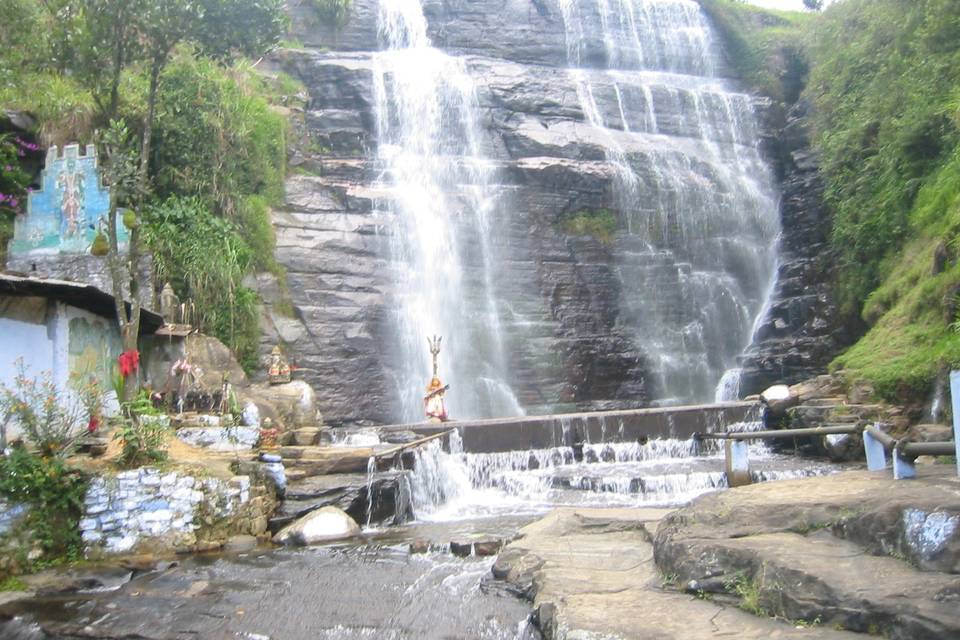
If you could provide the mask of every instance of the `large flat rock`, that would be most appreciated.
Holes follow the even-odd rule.
[[[914,481],[895,481],[885,473],[849,472],[828,477],[756,485],[703,497],[666,517],[657,528],[655,551],[657,566],[691,591],[706,594],[734,594],[746,607],[772,615],[905,640],[960,638],[960,578],[957,574],[960,550],[960,481],[950,469],[928,468]]]
[[[695,640],[720,637],[755,638],[806,638],[832,639],[854,638],[853,634],[822,628],[801,628],[773,619],[756,617],[733,607],[667,589],[654,563],[650,532],[667,511],[645,509],[560,509],[521,530],[519,538],[506,547],[494,567],[494,574],[505,579],[532,599],[541,630],[548,639],[643,638]]]

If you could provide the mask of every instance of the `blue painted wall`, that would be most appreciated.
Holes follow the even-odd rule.
[[[41,189],[29,194],[27,212],[15,220],[14,236],[8,249],[12,256],[27,254],[85,253],[89,251],[99,227],[105,232],[110,201],[109,189],[102,186],[94,145],[88,145],[85,154],[81,156],[78,144],[64,146],[62,157],[56,146],[49,148],[41,180]],[[118,227],[118,241],[125,246],[128,236],[127,229],[120,223]]]

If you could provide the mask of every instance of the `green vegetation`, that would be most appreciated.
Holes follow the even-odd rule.
[[[800,89],[803,77],[807,73],[806,60],[803,54],[805,29],[814,16],[806,13],[764,9],[736,0],[697,0],[723,37],[730,62],[739,77],[758,92],[778,99],[795,100]]]
[[[860,312],[871,327],[867,335],[831,366],[848,370],[852,378],[870,380],[882,398],[901,401],[926,397],[936,376],[943,368],[960,366],[960,337],[950,326],[956,319],[960,272],[956,259],[960,226],[960,21],[952,1],[848,0],[826,10],[813,32],[811,52],[814,61],[808,92],[816,107],[817,146],[821,153],[829,203],[835,212],[834,243],[842,258],[839,284],[846,309]]]
[[[153,249],[158,273],[163,279],[173,282],[176,288],[190,292],[198,303],[196,311],[199,325],[212,335],[216,335],[234,348],[239,360],[249,366],[255,362],[258,333],[256,295],[240,283],[255,261],[254,251],[242,235],[238,225],[211,212],[197,195],[191,198],[172,196],[165,201],[150,207],[143,213],[146,222],[145,241]]]
[[[352,3],[351,0],[311,0],[314,9],[321,20],[325,23],[339,27],[344,25],[347,21],[349,17]]]
[[[141,390],[129,401],[122,403],[120,414],[117,419],[117,425],[112,438],[119,443],[121,450],[116,462],[119,467],[124,469],[135,468],[148,464],[162,462],[167,460],[166,443],[170,434],[167,421],[163,420],[163,412],[153,406],[149,393],[145,390]],[[116,397],[122,397],[123,393],[118,388]]]
[[[258,73],[242,55],[258,56],[277,44],[287,25],[282,0],[60,0],[41,3],[25,0],[8,0],[0,10],[0,106],[32,113],[40,122],[36,136],[46,144],[97,142],[116,205],[133,208],[144,222],[131,231],[135,246],[158,253],[158,283],[171,278],[181,296],[192,300],[200,311],[204,330],[225,341],[248,367],[254,364],[257,326],[256,295],[239,283],[252,270],[267,269],[283,277],[273,258],[274,239],[268,211],[282,198],[286,159],[286,122],[281,107],[302,100],[303,86],[283,74],[268,78]],[[107,258],[114,280],[136,284],[121,260]],[[10,231],[10,212],[0,211],[0,242],[5,247]],[[177,260],[202,244],[206,242],[204,260]],[[137,326],[126,310],[117,309],[123,325]],[[210,219],[223,221],[222,236],[211,233]],[[185,210],[198,219],[169,222]],[[0,177],[0,188],[13,180],[6,171]],[[163,223],[162,228],[150,229],[155,220]]]
[[[584,209],[573,214],[562,217],[559,224],[564,233],[576,236],[591,236],[603,244],[612,244],[619,227],[619,223],[615,214],[607,209],[588,210]]]
[[[791,99],[798,96],[792,85],[810,71],[803,95],[814,105],[814,144],[820,155],[828,203],[834,215],[833,246],[841,261],[836,281],[844,316],[861,315],[870,328],[866,336],[833,363],[832,369],[846,369],[849,381],[869,380],[882,398],[897,401],[918,400],[928,394],[935,376],[945,368],[960,366],[958,309],[960,236],[960,18],[954,0],[847,0],[833,4],[820,15],[767,11],[732,0],[698,0],[723,34],[733,66],[750,85],[773,97]]]
[[[25,591],[28,589],[28,585],[17,577],[11,576],[4,579],[0,580],[0,592],[6,592]]]
[[[82,542],[78,526],[88,482],[79,471],[72,469],[59,457],[43,457],[29,453],[22,449],[16,449],[8,456],[0,456],[0,496],[12,503],[29,505],[29,510],[21,526],[29,533],[29,538],[42,552],[41,557],[31,560],[28,556],[29,549],[23,549],[17,564],[22,568],[36,568],[66,560],[76,560],[82,558]]]
[[[725,584],[726,589],[736,595],[740,599],[737,606],[741,609],[754,615],[765,617],[769,614],[761,602],[762,594],[762,585],[760,579],[749,577],[745,573],[740,573],[735,576]]]

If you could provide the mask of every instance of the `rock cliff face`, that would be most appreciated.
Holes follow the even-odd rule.
[[[765,203],[777,199],[756,153],[761,135],[753,122],[769,105],[763,100],[730,92],[716,39],[693,43],[717,61],[708,77],[696,68],[700,61],[662,41],[641,83],[614,71],[627,50],[611,40],[598,5],[547,0],[422,1],[430,43],[459,60],[472,81],[482,155],[490,166],[487,188],[497,193],[482,243],[479,230],[465,223],[457,225],[464,308],[481,310],[493,295],[495,320],[471,318],[470,336],[446,336],[445,342],[490,340],[478,327],[495,321],[505,365],[494,382],[508,386],[521,409],[528,412],[628,408],[659,402],[712,399],[714,385],[746,345],[773,271],[766,239],[776,235],[778,223],[763,219]],[[278,52],[271,63],[302,81],[310,94],[308,105],[298,119],[285,205],[274,214],[278,260],[286,269],[295,318],[278,313],[277,296],[267,295],[265,343],[282,340],[317,391],[319,406],[330,423],[409,420],[409,383],[402,371],[409,356],[397,333],[397,316],[410,287],[395,245],[402,228],[396,191],[383,188],[390,165],[380,147],[391,126],[377,108],[400,81],[384,71],[376,52],[386,47],[378,26],[378,0],[354,0],[349,21],[337,31],[318,23],[307,2],[290,4],[295,35],[306,48]],[[569,227],[571,217],[611,212],[618,224],[613,239]],[[464,219],[473,183],[463,179],[447,195],[451,217]],[[789,271],[785,262],[780,271],[790,281],[779,288],[785,306],[803,283],[802,266]],[[731,178],[712,154],[760,176],[753,181]],[[776,360],[769,349],[746,365],[756,378]],[[450,408],[457,418],[496,414],[479,396],[469,416]],[[721,312],[734,319],[715,327],[703,322],[703,316]],[[571,47],[570,8],[574,7],[581,34]],[[790,334],[774,321],[763,336]],[[442,125],[454,135],[466,125],[455,120]],[[641,232],[636,229],[639,214],[653,211]],[[675,0],[684,12],[697,12],[694,2]],[[736,230],[722,216],[737,211]],[[441,372],[459,366],[441,358]],[[705,234],[695,242],[688,238],[694,228]],[[688,211],[707,211],[706,217],[687,217]],[[625,103],[646,105],[647,109],[624,109]],[[450,165],[470,164],[454,155]],[[800,178],[794,199],[806,188]],[[568,68],[575,53],[578,71]]]
[[[741,395],[757,393],[773,383],[794,384],[823,372],[831,360],[845,347],[853,343],[860,333],[858,321],[841,315],[835,300],[833,286],[837,258],[830,245],[831,214],[823,199],[824,186],[816,153],[811,150],[809,103],[801,99],[791,107],[784,117],[770,123],[773,157],[777,160],[782,194],[781,213],[784,232],[781,240],[778,277],[768,313],[758,328],[752,344],[742,358]]]

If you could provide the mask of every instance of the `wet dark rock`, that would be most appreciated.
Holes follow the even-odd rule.
[[[452,554],[458,557],[467,557],[472,554],[473,546],[471,542],[461,542],[451,541],[449,547]]]
[[[773,383],[793,384],[812,377],[823,370],[842,348],[852,343],[863,330],[859,319],[844,317],[839,310],[833,285],[837,259],[830,245],[831,214],[824,200],[824,185],[816,155],[811,151],[810,106],[804,99],[791,106],[782,123],[772,122],[768,125],[778,129],[772,154],[780,159],[781,217],[784,233],[781,239],[778,281],[774,291],[767,318],[757,329],[755,341],[742,358],[741,396],[759,392]]]
[[[430,548],[430,541],[422,538],[418,538],[413,541],[409,544],[409,552],[412,554],[423,554],[429,552]]]
[[[400,524],[412,518],[412,512],[402,486],[406,472],[402,471],[377,472],[369,487],[367,474],[340,474],[314,477],[290,483],[287,489],[286,498],[270,521],[270,530],[275,532],[296,519],[324,506],[337,506],[359,522],[366,523],[369,517],[371,524]],[[372,509],[369,503],[372,498]]]
[[[488,541],[483,541],[475,542],[473,546],[474,554],[478,556],[492,556],[497,554],[503,546],[504,542],[501,540],[490,540]]]

